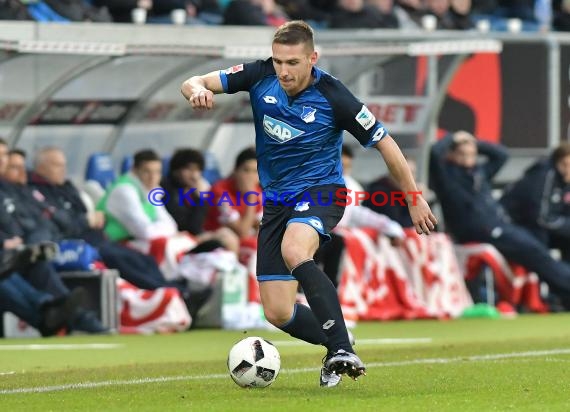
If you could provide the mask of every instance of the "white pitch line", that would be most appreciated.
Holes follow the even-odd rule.
[[[6,371],[4,372],[0,372],[0,376],[11,375],[15,374],[17,372],[13,371]]]
[[[381,345],[404,344],[427,343],[433,342],[433,338],[378,338],[374,339],[360,339],[356,340],[356,346],[365,345]],[[309,346],[312,344],[299,340],[279,340],[275,341],[270,339],[270,342],[277,346]]]
[[[130,380],[113,380],[97,382],[89,382],[59,385],[49,386],[20,388],[0,390],[0,395],[18,394],[27,393],[42,393],[68,390],[96,388],[110,386],[147,384],[152,383],[163,383],[177,381],[204,380],[211,379],[229,379],[227,374],[210,374],[206,375],[176,376],[171,376],[151,378],[142,378]],[[448,358],[427,358],[402,361],[384,362],[367,363],[367,368],[386,367],[397,367],[422,364],[444,364],[470,362],[491,361],[495,360],[570,354],[570,348],[562,348],[549,350],[503,353],[499,354],[477,355]],[[280,373],[293,374],[319,371],[320,367],[314,367],[311,368],[284,369]]]
[[[24,344],[4,345],[0,345],[0,351],[16,351],[31,350],[35,351],[40,350],[75,350],[108,349],[117,349],[126,346],[122,344],[92,343],[87,344]]]

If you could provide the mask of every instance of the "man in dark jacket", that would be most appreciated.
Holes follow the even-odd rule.
[[[502,202],[515,223],[522,226],[534,234],[545,246],[560,249],[563,260],[570,263],[570,144],[566,143],[558,147],[548,159],[539,160],[527,170],[522,178],[509,187],[502,198]]]
[[[41,203],[45,209],[49,210],[51,220],[56,223],[60,232],[59,239],[83,239],[97,249],[103,262],[110,268],[117,269],[123,278],[140,288],[153,290],[168,285],[153,258],[106,239],[102,229],[105,220],[100,212],[88,212],[82,200],[78,191],[72,183],[66,179],[65,156],[61,150],[54,148],[45,148],[38,153],[35,164],[35,169],[30,178],[30,184],[33,190],[37,191],[41,197]],[[18,164],[23,169],[25,161],[21,153],[12,152],[10,158],[10,165]],[[27,181],[25,173],[13,178],[19,180],[19,184],[25,188]]]
[[[167,281],[164,277],[153,257],[146,255],[115,242],[109,240],[102,230],[104,220],[100,212],[88,212],[77,189],[66,177],[66,159],[64,154],[59,148],[43,148],[38,152],[35,160],[34,171],[31,175],[30,184],[43,198],[42,202],[51,212],[52,219],[58,224],[62,238],[78,238],[86,241],[97,248],[103,262],[109,268],[117,269],[123,278],[139,288],[153,290],[162,287],[176,287],[181,292],[190,313],[194,318],[199,309],[209,297],[211,292],[210,288],[200,291],[190,291],[185,281]],[[16,160],[11,158],[10,164]],[[25,163],[20,159],[20,163]]]
[[[30,245],[0,250],[0,312],[11,312],[19,318],[38,330],[42,336],[52,336],[67,325],[73,322],[81,303],[85,298],[85,289],[77,288],[61,297],[57,298],[46,292],[36,288],[23,277],[16,272],[26,272],[29,267],[39,262],[45,262],[53,259],[57,252],[57,245],[48,242],[40,244]],[[50,273],[45,273],[45,277],[49,277]]]
[[[441,203],[447,230],[458,243],[475,242],[492,244],[508,260],[520,264],[529,270],[537,273],[541,280],[547,283],[552,291],[561,298],[565,307],[570,308],[570,265],[552,259],[547,248],[524,228],[510,223],[510,217],[498,202],[491,196],[491,180],[507,160],[508,155],[503,147],[490,144],[477,140],[467,132],[457,132],[444,138],[432,147],[430,165],[431,184]],[[488,162],[481,164],[477,163],[478,154],[486,156]]]
[[[21,191],[14,185],[4,180],[8,165],[8,148],[6,142],[0,138],[0,248],[7,252],[24,246],[22,245],[31,245],[46,241],[56,240],[57,228],[48,220],[44,218],[41,208],[37,207],[36,200],[31,192]],[[49,294],[57,299],[66,299],[73,294],[64,284],[49,261],[42,259],[36,260],[32,259],[18,268],[20,274],[36,289]],[[90,333],[106,333],[107,329],[103,327],[94,312],[80,307],[75,307],[68,326],[72,330],[77,330]]]

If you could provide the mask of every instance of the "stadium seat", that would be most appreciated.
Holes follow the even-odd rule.
[[[123,159],[121,165],[121,170],[120,168],[121,174],[127,173],[132,167],[134,162],[133,156],[129,155],[125,155]]]
[[[218,162],[213,152],[206,151],[204,153],[205,163],[205,167],[203,172],[203,176],[210,184],[214,184],[214,183],[222,178],[219,168]]]
[[[162,175],[165,176],[168,174],[171,156],[164,156],[162,160]]]
[[[85,177],[85,181],[94,181],[99,183],[103,189],[107,188],[116,178],[115,172],[110,154],[102,152],[91,154],[88,160]]]

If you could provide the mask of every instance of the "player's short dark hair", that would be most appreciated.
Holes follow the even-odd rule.
[[[354,158],[354,153],[351,147],[345,144],[342,145],[342,150],[341,154],[344,156],[346,156],[352,159]]]
[[[145,149],[139,151],[134,154],[134,160],[133,167],[136,168],[140,168],[143,164],[144,163],[152,161],[160,161],[161,163],[161,159],[159,156],[154,150],[150,149]]]
[[[278,28],[275,33],[273,39],[273,43],[288,45],[306,44],[311,50],[314,50],[314,33],[312,28],[305,22],[301,20],[293,20],[285,23]]]
[[[27,155],[25,151],[21,149],[15,148],[17,149],[12,149],[7,153],[10,155],[18,155],[25,159]]]
[[[196,164],[202,172],[205,167],[205,160],[203,154],[199,151],[194,149],[188,148],[176,150],[171,159],[169,165],[169,174],[172,174],[181,169],[185,168],[191,164]]]
[[[8,144],[6,140],[4,138],[0,137],[0,145],[7,146],[8,146]]]
[[[236,159],[234,170],[236,170],[246,162],[252,160],[256,160],[256,153],[255,148],[251,147],[248,147],[239,153]]]
[[[570,143],[563,143],[555,149],[552,154],[552,159],[555,164],[562,160],[564,158],[568,156],[570,156]]]

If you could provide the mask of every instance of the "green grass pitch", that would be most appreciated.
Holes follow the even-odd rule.
[[[174,335],[138,336],[84,336],[35,340],[0,340],[0,411],[7,411],[249,411],[449,411],[570,411],[570,315],[523,316],[512,320],[417,321],[382,323],[360,323],[354,330],[359,355],[369,366],[367,376],[355,382],[345,377],[340,387],[322,390],[318,385],[318,370],[324,349],[297,342],[282,332],[200,330]],[[264,389],[243,389],[234,384],[226,371],[226,356],[231,346],[243,336],[262,336],[276,343],[282,358],[281,373],[273,385]]]

